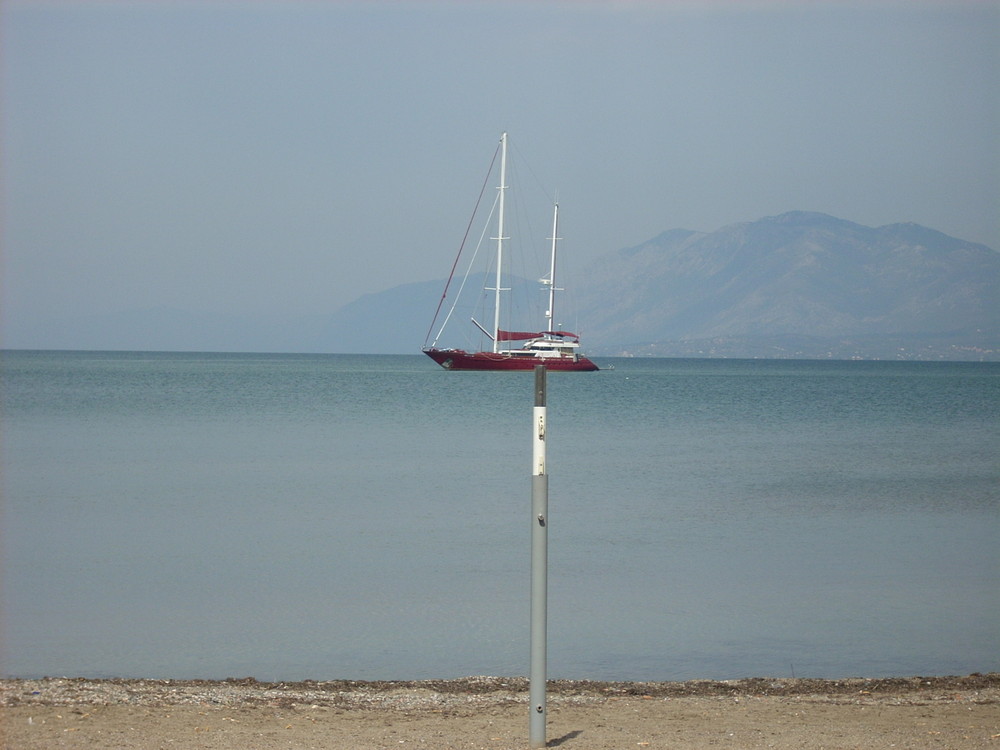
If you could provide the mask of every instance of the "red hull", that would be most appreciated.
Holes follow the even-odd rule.
[[[599,369],[597,365],[584,356],[572,357],[545,357],[486,352],[469,353],[462,350],[452,350],[424,349],[425,353],[445,369],[468,371],[472,370],[485,371],[532,371],[538,365],[544,365],[548,371],[595,371]]]

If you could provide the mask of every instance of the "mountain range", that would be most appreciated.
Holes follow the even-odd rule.
[[[703,233],[675,228],[636,246],[605,253],[575,275],[572,300],[586,352],[600,356],[693,356],[987,360],[1000,360],[1000,252],[913,223],[868,227],[820,213],[796,211]],[[407,284],[363,296],[329,315],[280,322],[204,315],[163,308],[48,324],[48,335],[33,343],[8,334],[7,348],[40,348],[389,353],[417,353],[430,332],[430,319],[443,294],[444,279]],[[537,295],[538,283],[514,279],[514,295]],[[462,308],[452,319],[467,324],[472,308]],[[482,279],[470,279],[466,287],[483,289]]]
[[[597,351],[638,354],[723,354],[750,356],[791,356],[977,358],[995,351],[1000,335],[1000,254],[987,247],[953,238],[935,230],[910,223],[871,228],[820,213],[792,212],[703,233],[681,230],[668,231],[640,245],[603,255],[587,270],[579,301],[587,327],[587,343]]]
[[[636,246],[606,253],[578,274],[575,305],[586,352],[605,356],[693,356],[932,359],[1000,359],[1000,252],[911,223],[871,228],[820,213],[798,211],[729,226],[710,233],[673,229]],[[323,333],[325,348],[336,351],[376,351],[375,343],[390,346],[392,351],[414,351],[413,341],[424,341],[426,321],[441,295],[444,281],[406,285],[360,298],[334,314]],[[517,278],[514,295],[538,286]],[[454,317],[468,322],[468,311]]]

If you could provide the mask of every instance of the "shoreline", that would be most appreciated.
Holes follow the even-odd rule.
[[[435,750],[524,750],[528,745],[528,681],[524,678],[470,677],[449,680],[260,682],[252,678],[212,680],[44,678],[40,679],[0,679],[0,746],[23,750],[96,749],[157,750],[167,747],[230,750],[322,747],[326,750],[383,750],[414,745]],[[582,680],[553,680],[548,683],[546,730],[548,746],[574,750],[609,750],[621,748],[663,748],[707,750],[723,747],[789,750],[856,750],[860,748],[1000,748],[1000,672],[951,677],[858,678],[836,680],[759,678],[673,682],[606,682]]]
[[[365,707],[366,702],[377,703],[379,708],[393,708],[395,703],[442,705],[475,697],[477,702],[526,702],[529,684],[525,677],[472,676],[463,678],[416,680],[339,680],[259,681],[252,677],[219,679],[95,678],[76,677],[0,678],[0,706],[117,704],[140,705],[184,705],[194,702],[220,705],[329,704],[345,707]],[[905,695],[930,696],[939,693],[998,691],[993,700],[1000,700],[1000,672],[952,676],[927,676],[829,679],[813,678],[743,678],[728,680],[642,681],[548,680],[547,696],[554,701],[585,697],[596,700],[638,696],[650,698],[716,697],[792,697],[815,696],[835,697],[864,696],[866,700]],[[410,700],[396,702],[390,698],[409,694]]]

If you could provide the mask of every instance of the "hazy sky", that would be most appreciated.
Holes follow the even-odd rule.
[[[601,2],[222,2],[6,0],[1,7],[3,312],[8,321],[164,306],[200,311],[286,315],[327,313],[367,292],[445,276],[501,130],[508,130],[540,178],[559,193],[563,249],[582,264],[601,253],[636,244],[670,228],[706,230],[796,209],[819,211],[868,225],[912,221],[1000,249],[1000,3],[952,0]]]

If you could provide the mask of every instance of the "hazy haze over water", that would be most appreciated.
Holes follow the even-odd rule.
[[[306,315],[328,315],[363,294],[440,277],[452,261],[499,133],[507,129],[549,194],[560,197],[564,258],[582,266],[601,253],[637,245],[671,228],[705,231],[794,210],[823,212],[871,227],[910,221],[999,250],[1000,98],[1000,5],[976,0],[724,2],[308,2],[200,3],[7,0],[0,7],[2,126],[2,336],[24,348],[64,348],[46,337],[60,319],[100,327],[100,316],[151,310],[197,323],[202,315],[250,316],[262,329]],[[277,341],[267,349],[295,352],[296,341]],[[193,336],[167,348],[199,349]],[[135,343],[110,342],[106,348],[135,348]]]

